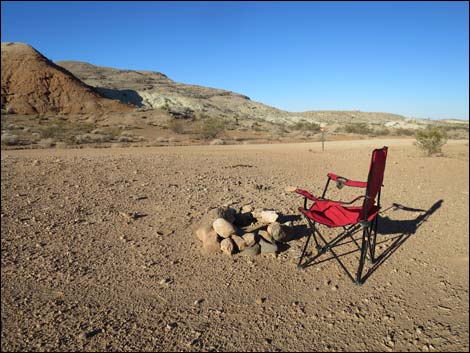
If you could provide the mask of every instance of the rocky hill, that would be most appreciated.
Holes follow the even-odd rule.
[[[61,61],[56,63],[71,72],[77,77],[87,84],[95,87],[97,91],[107,97],[136,105],[143,108],[152,109],[158,108],[167,110],[176,115],[194,116],[198,114],[215,115],[222,117],[229,117],[238,116],[242,118],[269,120],[277,120],[289,117],[290,113],[256,102],[251,101],[247,96],[224,90],[175,82],[162,73],[149,71],[131,70],[124,70],[97,66],[87,63],[75,61]]]
[[[93,88],[85,84],[63,68],[55,64],[29,45],[21,43],[1,43],[1,109],[10,113],[23,114],[75,114],[117,111],[121,112],[131,110],[130,106],[121,103],[104,97]]]

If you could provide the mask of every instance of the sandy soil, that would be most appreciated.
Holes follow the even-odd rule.
[[[1,350],[50,350],[267,351],[358,350],[395,351],[469,351],[469,335],[469,197],[468,142],[449,142],[442,157],[423,157],[408,140],[364,140],[355,142],[329,142],[324,153],[320,143],[108,149],[1,151],[1,218]],[[236,207],[248,204],[275,209],[294,217],[303,199],[283,190],[290,185],[302,186],[319,195],[330,171],[359,181],[366,177],[372,149],[385,144],[390,147],[382,198],[383,210],[379,227],[379,254],[390,249],[395,250],[377,268],[370,268],[365,285],[355,286],[339,263],[339,259],[351,274],[355,273],[359,252],[352,241],[334,249],[340,258],[324,255],[321,262],[304,270],[296,270],[296,261],[305,238],[305,223],[302,219],[295,222],[300,239],[290,241],[277,256],[203,255],[193,232],[195,226],[208,209],[226,204]],[[330,196],[345,200],[355,195],[353,191],[332,187]],[[134,212],[142,216],[129,223],[119,212]],[[327,229],[324,233],[331,237],[334,233]],[[392,207],[394,203],[407,208]]]

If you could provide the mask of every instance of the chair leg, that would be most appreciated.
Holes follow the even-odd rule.
[[[305,256],[306,251],[308,247],[309,241],[312,236],[313,233],[310,233],[307,238],[306,242],[305,242],[303,250],[298,263],[297,268],[299,269],[303,267],[302,264],[303,257]]]
[[[370,232],[370,242],[369,246],[370,250],[370,259],[371,263],[375,263],[375,255],[376,243],[378,224],[378,216],[376,216],[373,221]]]
[[[297,268],[302,268],[302,260],[306,253],[310,239],[313,236],[316,246],[318,253],[323,249],[319,244],[318,240],[316,236],[316,231],[315,222],[312,222],[307,216],[306,218],[309,224],[311,231],[311,233],[309,234],[305,244],[300,258],[298,263]]]
[[[369,239],[369,235],[370,235],[368,226],[363,226],[363,230],[362,245],[360,260],[358,269],[356,277],[356,281],[355,284],[360,285],[362,285],[362,273],[366,257],[368,247]]]

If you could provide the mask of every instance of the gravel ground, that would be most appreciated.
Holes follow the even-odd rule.
[[[1,351],[37,350],[98,351],[110,350],[205,351],[359,351],[469,351],[469,221],[469,196],[468,143],[452,140],[444,149],[444,157],[424,157],[412,145],[410,140],[367,140],[328,143],[323,153],[319,143],[155,148],[1,151],[1,218]],[[356,287],[335,258],[327,254],[316,264],[303,270],[296,270],[296,261],[305,238],[305,221],[298,219],[295,224],[300,239],[289,241],[277,256],[204,255],[193,230],[209,209],[223,205],[273,208],[294,219],[303,199],[283,189],[291,185],[306,188],[316,195],[322,191],[328,171],[361,181],[366,177],[372,149],[385,144],[390,146],[382,196],[383,207],[379,229],[379,254],[390,248],[395,250],[379,267],[369,269],[366,284]],[[350,274],[355,274],[359,252],[353,241],[334,249]],[[338,189],[333,186],[329,195],[344,200],[355,196],[354,190]],[[122,213],[134,213],[135,219],[124,218]],[[333,230],[325,229],[325,235],[332,237]],[[407,208],[393,207],[394,202]]]

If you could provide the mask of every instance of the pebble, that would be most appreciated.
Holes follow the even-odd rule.
[[[194,305],[198,305],[202,303],[204,300],[205,299],[197,299],[194,303]]]
[[[160,285],[168,285],[172,282],[171,279],[167,278],[165,278],[159,281]]]
[[[260,305],[264,303],[266,300],[266,298],[262,297],[258,297],[256,300],[256,304]]]
[[[176,329],[177,324],[175,323],[169,323],[171,324],[167,324],[165,327],[165,330],[168,331],[170,331],[174,329],[175,327]]]

